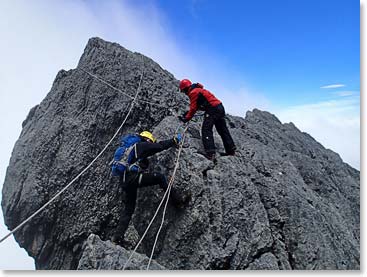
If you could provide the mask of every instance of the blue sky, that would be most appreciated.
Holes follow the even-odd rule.
[[[244,81],[249,83],[256,89],[264,93],[274,104],[281,105],[301,104],[307,101],[324,100],[327,96],[325,92],[319,89],[322,85],[337,83],[347,84],[345,89],[359,91],[359,1],[341,0],[320,0],[297,1],[287,0],[273,1],[269,0],[261,1],[219,1],[198,0],[194,1],[181,1],[179,6],[176,1],[150,1],[151,5],[155,5],[163,11],[168,29],[174,34],[174,38],[182,48],[189,52],[207,53],[219,59],[221,64],[226,67],[229,76],[233,75],[232,83],[227,85],[233,89]],[[148,1],[137,1],[139,5],[143,5]]]
[[[175,75],[176,79],[188,78],[202,83],[222,100],[228,113],[245,117],[246,111],[256,108],[272,112],[283,122],[293,122],[299,129],[308,133],[325,146],[340,154],[343,160],[356,168],[360,169],[360,53],[359,1],[353,0],[277,0],[212,1],[206,0],[164,1],[153,0],[105,1],[64,0],[60,1],[36,0],[1,0],[0,5],[0,61],[0,130],[7,130],[0,137],[0,189],[3,183],[6,170],[14,144],[21,131],[21,125],[31,108],[39,103],[47,94],[58,71],[75,68],[89,38],[96,36],[118,43],[128,49],[148,56]],[[10,238],[0,245],[0,269],[33,269],[33,260]],[[8,233],[0,213],[0,238]]]

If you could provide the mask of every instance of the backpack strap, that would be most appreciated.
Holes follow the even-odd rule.
[[[135,167],[137,167],[137,168],[139,172],[140,168],[138,165],[139,160],[137,154],[137,143],[136,143],[125,152],[126,154],[126,160],[128,165],[128,169],[130,170]],[[130,157],[131,153],[134,149],[135,162],[130,164],[128,160],[129,160],[129,155]]]
[[[139,172],[140,168],[138,165],[139,160],[137,156],[136,146],[137,144],[136,142],[135,144],[131,146],[125,151],[120,160],[116,161],[113,161],[113,164],[120,164],[124,166],[129,170],[132,170],[132,168],[136,167]],[[130,164],[128,161],[132,150],[135,150],[135,156],[136,160],[134,163]]]

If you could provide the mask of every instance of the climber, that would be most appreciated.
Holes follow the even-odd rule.
[[[121,146],[116,150],[112,164],[112,175],[120,177],[120,185],[126,194],[125,208],[120,216],[119,223],[114,235],[112,236],[111,241],[122,246],[124,240],[124,236],[135,209],[138,187],[144,187],[158,185],[165,191],[169,185],[166,178],[163,174],[156,172],[147,172],[149,164],[148,157],[178,144],[181,140],[181,134],[177,134],[174,138],[158,142],[151,133],[147,131],[143,131],[138,135],[128,135],[122,138]],[[175,207],[180,208],[189,201],[188,196],[181,198],[180,197],[174,187],[171,188],[170,201]]]
[[[204,120],[202,127],[202,140],[205,151],[204,156],[210,160],[215,160],[215,147],[213,135],[213,125],[215,125],[216,129],[221,137],[225,148],[225,153],[219,153],[223,156],[228,155],[235,155],[236,147],[231,136],[226,124],[225,117],[225,111],[221,101],[216,98],[212,93],[205,89],[202,84],[198,83],[191,84],[191,81],[187,79],[180,80],[179,90],[187,95],[190,100],[190,110],[178,118],[184,123],[190,121],[198,109],[205,111]]]

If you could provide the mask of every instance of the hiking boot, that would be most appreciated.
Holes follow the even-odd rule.
[[[111,242],[116,245],[123,247],[124,247],[124,237],[119,236],[117,235],[113,235],[111,238]]]
[[[173,206],[179,209],[182,209],[191,199],[191,193],[187,193],[183,195],[182,196],[178,194],[176,190],[171,190],[171,194],[170,201]]]
[[[182,203],[184,206],[188,204],[191,200],[191,192],[188,192],[184,194],[182,198]]]
[[[178,208],[182,208],[188,204],[190,202],[191,198],[191,192],[187,192],[185,193],[181,196],[181,197],[180,201],[179,206]]]
[[[222,152],[221,151],[220,156],[235,156],[235,150],[233,150],[229,152]]]
[[[216,154],[214,153],[207,153],[204,155],[208,160],[215,161],[216,158]]]
[[[215,152],[207,152],[199,150],[197,153],[202,155],[208,159],[209,160],[214,161],[216,160],[216,156]]]

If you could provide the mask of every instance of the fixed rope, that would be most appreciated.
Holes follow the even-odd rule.
[[[156,235],[154,243],[148,263],[146,270],[149,270],[150,265],[154,254],[154,252],[158,239],[160,233],[164,223],[166,211],[169,200],[171,189],[172,188],[176,173],[177,170],[179,165],[179,161],[180,155],[182,151],[184,143],[185,138],[185,134],[187,130],[188,126],[188,123],[185,129],[184,128],[183,136],[179,150],[177,156],[175,167],[168,187],[169,191],[167,197],[163,212],[161,223]]]
[[[105,146],[102,150],[92,161],[87,167],[83,170],[67,185],[53,197],[45,204],[35,212],[16,227],[0,240],[0,244],[2,242],[23,226],[29,221],[43,210],[58,197],[66,190],[85,172],[91,167],[94,163],[104,152],[112,142],[118,134],[122,128],[130,114],[136,102],[138,94],[139,94],[143,77],[144,73],[144,68],[143,68],[138,87],[136,92],[135,97],[132,98],[132,102],[130,106],[129,110],[124,120],[108,143]]]
[[[142,236],[130,255],[123,268],[124,271],[138,248],[145,237],[152,224],[158,213],[167,195],[167,201],[165,207],[167,206],[169,196],[171,188],[173,184],[174,179],[179,163],[179,159],[181,151],[182,151],[185,134],[189,125],[190,124],[187,124],[184,130],[183,134],[183,138],[180,144],[180,147],[176,158],[176,162],[170,181],[161,201],[158,206],[150,222],[147,227]],[[150,258],[148,265],[148,267],[149,267],[151,260]]]
[[[133,97],[112,85],[107,82],[101,78],[96,75],[93,74],[81,68],[76,68],[84,72],[94,78],[95,78],[109,87],[123,94],[129,98],[132,99],[134,99],[134,97]]]
[[[133,97],[128,94],[124,92],[120,89],[114,86],[106,81],[102,78],[85,70],[82,68],[77,68],[75,69],[80,70],[92,77],[107,85],[109,87],[121,93],[129,98],[131,98],[128,100],[124,100],[119,102],[126,102],[131,101],[131,100]],[[138,99],[137,101],[148,104],[157,106],[162,107],[165,109],[168,109],[171,113],[171,114],[175,116],[180,116],[176,112],[168,108],[167,105],[165,105],[157,103],[144,99]],[[204,116],[205,113],[203,112],[199,114],[196,114],[192,117],[199,117]]]
[[[92,77],[107,85],[109,87],[121,93],[131,99],[133,98],[133,97],[114,86],[106,81],[102,78],[85,70],[81,68],[76,68],[82,71]],[[166,109],[167,109],[167,105],[165,105],[153,102],[146,99],[139,99],[136,101],[140,102],[165,108]],[[175,112],[170,110],[171,113],[175,115],[177,115]],[[125,101],[129,101],[131,100],[127,100]]]

